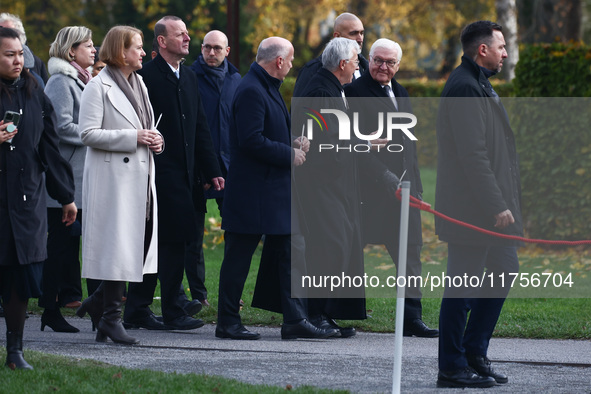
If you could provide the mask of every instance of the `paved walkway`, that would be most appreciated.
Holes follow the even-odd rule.
[[[268,384],[284,387],[289,384],[293,386],[309,385],[318,387],[349,390],[353,392],[391,392],[392,386],[394,334],[359,333],[355,338],[341,339],[281,341],[279,328],[253,328],[263,336],[259,341],[220,340],[214,337],[214,326],[208,325],[196,330],[180,332],[135,330],[129,332],[141,341],[140,345],[130,347],[117,345],[96,343],[89,319],[68,318],[69,322],[82,330],[77,334],[56,333],[47,328],[45,332],[40,332],[40,316],[33,316],[26,321],[25,350],[29,349],[48,353],[99,360],[107,363],[134,368],[173,372],[218,375],[254,384]],[[492,339],[488,357],[494,360],[497,370],[507,373],[510,379],[509,383],[488,389],[472,389],[469,393],[591,393],[591,341],[555,340]],[[458,393],[464,391],[457,389],[437,389],[435,384],[437,372],[437,339],[403,338],[402,393]],[[4,319],[0,319],[0,332],[5,333]]]

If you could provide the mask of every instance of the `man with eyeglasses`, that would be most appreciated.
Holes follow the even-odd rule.
[[[203,39],[201,54],[191,66],[197,77],[199,84],[199,95],[204,108],[217,159],[225,179],[230,162],[230,152],[229,133],[232,99],[241,79],[239,71],[227,58],[230,52],[227,36],[223,32],[216,30],[212,30],[205,35]],[[199,217],[199,231],[198,240],[189,245],[186,257],[185,268],[188,273],[189,285],[192,297],[200,301],[203,305],[208,306],[207,291],[205,284],[205,264],[202,246],[204,229],[205,213]],[[217,191],[210,188],[204,192],[207,199],[216,199],[218,208],[222,217],[223,190]]]
[[[341,14],[335,19],[334,26],[333,37],[344,37],[356,41],[359,47],[358,54],[359,69],[354,72],[353,80],[359,78],[368,68],[368,61],[361,53],[363,44],[364,34],[364,26],[360,19],[355,15],[351,13],[346,12]],[[317,72],[322,68],[322,64],[321,55],[305,64],[300,70],[294,88],[293,97],[302,97],[305,90],[306,86]]]
[[[381,179],[376,182],[375,174],[361,173],[361,190],[364,243],[369,244],[384,244],[394,263],[398,266],[398,252],[400,213],[400,203],[388,190],[394,190],[404,172],[404,179],[411,182],[411,195],[421,199],[422,189],[415,144],[401,132],[394,132],[387,145],[397,145],[403,149],[381,149],[372,153],[386,169]],[[402,54],[402,50],[399,44],[391,40],[383,38],[377,40],[370,49],[369,71],[345,87],[346,97],[362,97],[375,99],[364,101],[350,101],[364,105],[352,109],[359,112],[364,126],[371,125],[368,129],[377,130],[378,113],[399,112],[412,113],[407,91],[393,78],[399,69]],[[404,315],[404,336],[438,337],[438,330],[429,328],[422,320],[421,292],[419,288],[408,287]],[[408,254],[407,259],[407,276],[421,276],[420,252],[422,245],[422,235],[420,211],[412,208],[409,215]],[[384,184],[391,184],[392,188],[384,188]]]

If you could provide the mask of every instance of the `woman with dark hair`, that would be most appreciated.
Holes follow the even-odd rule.
[[[7,351],[6,365],[13,369],[33,369],[23,358],[22,341],[28,298],[39,297],[43,262],[47,256],[46,242],[47,238],[46,196],[45,191],[62,205],[62,222],[70,226],[76,219],[77,210],[74,200],[74,182],[71,167],[60,155],[58,147],[58,138],[54,128],[56,121],[52,105],[32,75],[24,69],[23,48],[17,32],[9,28],[0,28],[0,113],[13,121],[0,121],[0,290],[4,304],[7,331],[6,335]]]
[[[83,143],[88,146],[83,179],[83,209],[85,217],[83,221],[82,236],[83,263],[82,277],[103,280],[98,289],[83,302],[77,313],[81,317],[88,312],[98,329],[96,341],[105,341],[107,337],[118,343],[134,345],[138,341],[127,334],[121,320],[121,305],[126,281],[141,282],[145,273],[155,273],[157,269],[157,208],[154,178],[154,159],[152,153],[161,153],[163,148],[163,138],[154,126],[154,117],[147,90],[140,76],[135,72],[142,68],[142,59],[144,55],[141,30],[128,26],[116,26],[109,30],[101,45],[100,59],[108,65],[87,85],[82,95],[80,114],[80,127]]]
[[[92,40],[92,31],[84,26],[69,26],[61,29],[50,47],[48,69],[51,75],[45,88],[45,92],[51,101],[57,115],[57,125],[56,130],[60,139],[59,144],[61,154],[69,162],[73,169],[76,189],[75,200],[77,206],[81,208],[82,198],[82,178],[87,147],[82,143],[78,122],[81,96],[86,85],[92,78],[88,68],[94,64],[95,51]],[[80,306],[81,288],[79,251],[80,245],[81,211],[78,212],[78,219],[72,227],[65,227],[60,219],[59,203],[51,198],[47,200],[48,230],[48,258],[43,266],[42,296],[39,300],[39,305],[45,308],[41,320],[41,330],[43,331],[46,325],[58,332],[79,332],[78,328],[71,325],[63,318],[59,308],[60,304],[75,308]],[[63,295],[66,289],[70,289],[69,294]]]

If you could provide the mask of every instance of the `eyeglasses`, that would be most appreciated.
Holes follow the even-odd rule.
[[[396,59],[392,60],[386,60],[379,58],[375,57],[377,58],[373,58],[374,64],[379,67],[381,67],[384,63],[386,64],[388,68],[394,68],[394,67],[398,62]]]
[[[351,61],[357,66],[361,63],[360,62],[358,59],[350,60],[352,59],[346,59],[346,61],[347,63]]]
[[[213,49],[216,54],[222,53],[221,52],[222,50],[226,48],[219,46],[212,46],[208,44],[202,44],[202,48],[206,50],[206,52],[210,52]]]

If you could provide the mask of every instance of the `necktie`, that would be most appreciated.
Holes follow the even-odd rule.
[[[174,69],[174,73],[178,80],[180,78],[179,69],[175,70]]]
[[[394,95],[390,86],[391,85],[384,85],[384,88],[387,94],[391,99],[394,105],[396,110],[398,110],[397,100],[396,99]]]

